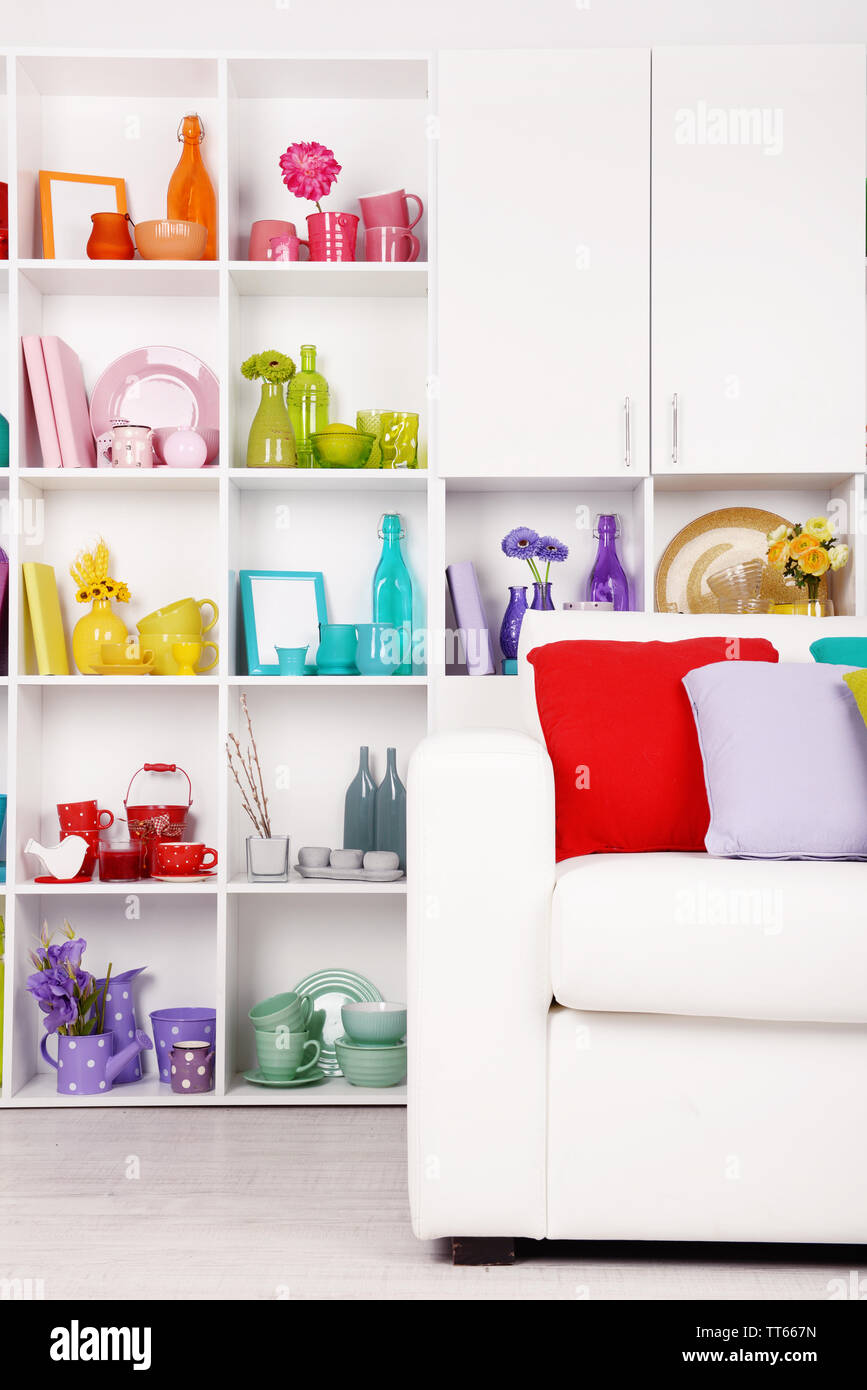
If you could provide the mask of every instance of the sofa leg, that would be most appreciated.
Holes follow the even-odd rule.
[[[515,1238],[495,1237],[474,1237],[464,1238],[456,1237],[451,1240],[453,1266],[512,1265],[515,1261]]]

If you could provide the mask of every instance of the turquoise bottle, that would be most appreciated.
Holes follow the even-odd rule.
[[[364,852],[375,848],[375,821],[376,787],[369,770],[369,748],[363,745],[360,749],[359,766],[355,777],[348,787],[345,798],[343,847]]]
[[[395,670],[395,675],[408,675],[412,673],[412,582],[401,552],[400,540],[405,537],[400,516],[396,514],[385,514],[381,519],[378,533],[383,542],[381,557],[373,579],[373,623],[390,625],[400,631],[400,663]]]
[[[395,748],[388,748],[386,775],[376,791],[375,806],[375,835],[376,849],[390,851],[398,854],[401,870],[406,871],[406,790],[397,773]]]

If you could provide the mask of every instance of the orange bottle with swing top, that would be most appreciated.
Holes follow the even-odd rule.
[[[208,234],[203,260],[217,259],[217,212],[215,191],[202,158],[201,147],[204,137],[203,125],[197,113],[187,113],[178,127],[178,140],[183,142],[182,153],[169,182],[167,196],[167,218],[198,223],[206,227]]]

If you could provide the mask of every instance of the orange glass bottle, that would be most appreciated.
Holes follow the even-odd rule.
[[[167,197],[167,218],[195,222],[207,227],[208,235],[203,259],[212,260],[217,258],[217,224],[216,195],[201,154],[201,145],[204,139],[203,125],[197,113],[187,113],[179,126],[178,140],[183,142],[183,151],[169,182]]]

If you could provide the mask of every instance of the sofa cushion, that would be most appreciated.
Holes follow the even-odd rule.
[[[796,1021],[867,1022],[867,865],[858,862],[776,861],[709,858],[705,853],[579,857],[560,864],[553,900],[551,953],[553,992],[558,1003],[578,1009]]]
[[[582,853],[703,849],[709,814],[697,736],[682,678],[688,671],[712,663],[777,662],[777,652],[768,640],[757,638],[716,636],[673,641],[568,641],[551,643],[528,652],[528,661],[533,665],[540,722],[554,769],[556,793],[556,852],[558,861]]]
[[[867,729],[843,677],[846,667],[797,663],[772,666],[756,662],[727,662],[692,670],[684,677],[698,731],[710,809],[710,822],[704,845],[710,854],[776,858],[867,858]]]

